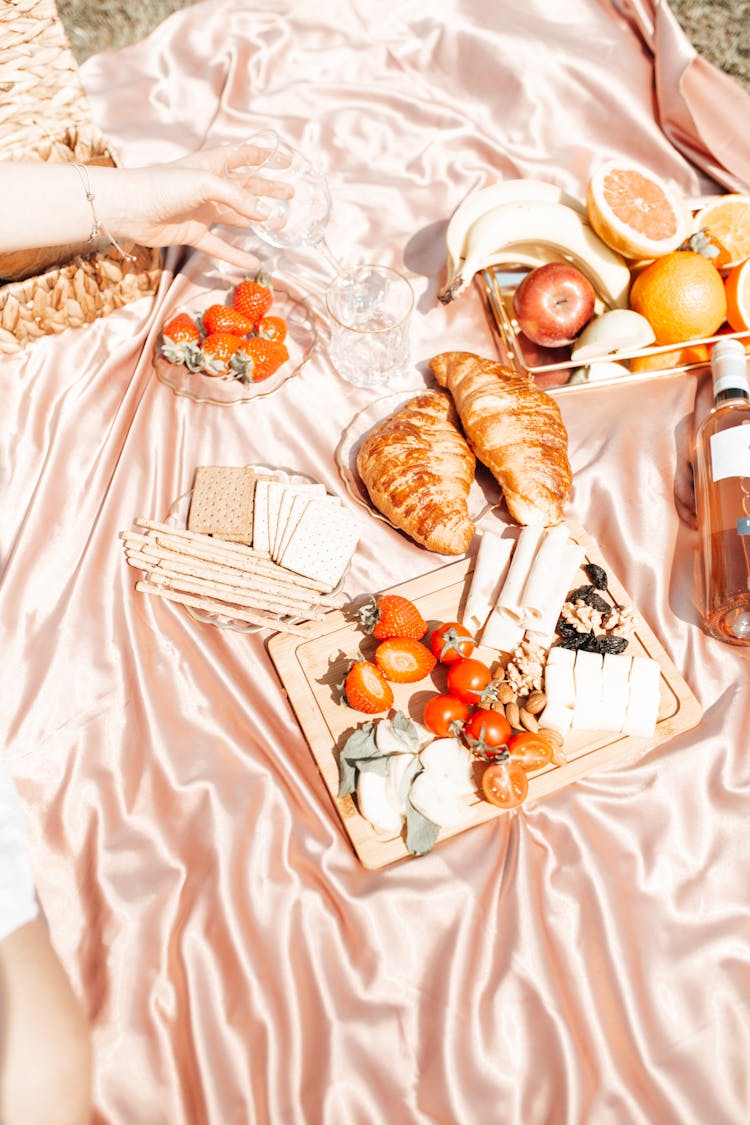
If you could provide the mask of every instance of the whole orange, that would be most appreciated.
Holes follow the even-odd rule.
[[[657,345],[671,344],[713,335],[726,318],[727,306],[724,285],[719,273],[707,258],[692,251],[675,251],[657,259],[640,272],[633,282],[630,293],[630,307],[648,320],[654,330]]]

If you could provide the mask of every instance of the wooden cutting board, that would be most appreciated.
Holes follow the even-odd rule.
[[[338,798],[339,777],[338,754],[350,733],[369,718],[340,703],[338,687],[343,681],[350,658],[359,655],[370,656],[378,642],[362,633],[352,609],[330,612],[306,638],[281,634],[272,637],[267,647],[352,846],[365,868],[376,869],[410,856],[402,837],[384,839],[359,813],[353,797]],[[646,655],[657,661],[661,669],[660,703],[655,734],[650,739],[607,732],[573,731],[565,738],[566,764],[548,766],[529,778],[528,803],[561,789],[598,768],[636,758],[658,744],[698,724],[702,716],[701,706],[647,624],[638,614],[635,636],[626,650],[631,655]],[[414,601],[430,626],[445,620],[460,620],[475,560],[467,558],[390,589]],[[420,722],[425,703],[432,693],[444,690],[446,669],[438,664],[431,676],[418,684],[394,685],[395,706]],[[611,596],[623,607],[632,604],[593,541],[582,529],[573,527],[571,536],[586,548],[585,562],[597,563],[607,571]],[[468,819],[461,827],[441,830],[439,843],[505,813],[477,796]],[[479,648],[474,654],[492,667],[497,661],[496,651]],[[582,571],[576,584],[589,582]]]

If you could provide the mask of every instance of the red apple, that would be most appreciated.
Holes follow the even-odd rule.
[[[530,271],[515,290],[513,301],[514,312],[520,328],[529,339],[543,347],[561,347],[571,344],[576,336],[591,318],[594,312],[595,292],[591,284],[582,272],[568,262],[551,262]]]

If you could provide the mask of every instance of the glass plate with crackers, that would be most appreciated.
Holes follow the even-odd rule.
[[[316,322],[311,308],[305,300],[280,286],[273,285],[273,303],[268,313],[285,320],[287,331],[285,342],[290,358],[276,373],[261,381],[246,383],[230,376],[213,377],[199,372],[192,372],[183,364],[170,363],[161,352],[162,338],[160,334],[155,350],[154,363],[157,378],[179,396],[185,397],[197,404],[207,404],[219,406],[235,406],[269,396],[277,392],[287,381],[300,373],[312,354],[317,338]],[[223,304],[226,294],[220,290],[199,291],[189,303],[176,307],[164,318],[165,325],[180,312],[186,312],[195,319],[213,304]]]
[[[192,488],[175,499],[161,522],[142,517],[135,519],[137,530],[122,532],[128,563],[145,574],[135,589],[177,603],[197,622],[246,633],[268,630],[307,635],[312,624],[342,603],[340,599],[357,541],[351,520],[338,499],[327,493],[324,486],[303,472],[264,465],[198,467]]]

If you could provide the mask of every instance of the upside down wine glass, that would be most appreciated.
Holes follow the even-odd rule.
[[[270,129],[259,132],[235,147],[225,166],[225,174],[249,190],[263,195],[259,202],[265,218],[251,222],[251,229],[269,245],[280,249],[312,247],[319,252],[337,276],[344,268],[329,248],[325,235],[331,211],[331,198],[326,178],[305,155]],[[263,185],[269,181],[289,190],[287,195],[265,194]]]

